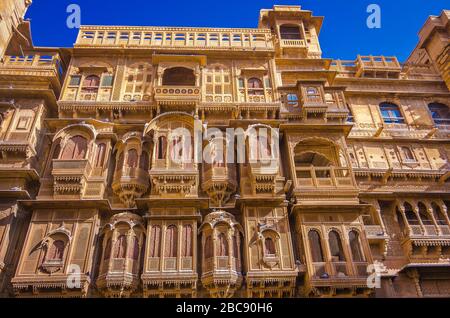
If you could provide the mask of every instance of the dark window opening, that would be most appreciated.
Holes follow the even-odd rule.
[[[193,70],[187,68],[181,67],[176,67],[165,70],[163,77],[163,85],[174,86],[196,86],[196,78]]]

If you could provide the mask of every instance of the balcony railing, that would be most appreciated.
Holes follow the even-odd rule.
[[[207,180],[225,180],[234,183],[235,177],[236,175],[235,170],[233,167],[227,168],[229,167],[209,167],[211,168],[205,170],[204,175],[204,179]]]
[[[64,71],[62,67],[61,60],[58,54],[49,55],[45,55],[35,54],[36,55],[16,56],[5,56],[4,61],[0,63],[0,69],[4,68],[8,68],[17,69],[17,70],[34,68],[42,70],[49,70],[54,71],[57,75],[58,79],[62,80],[63,75]]]
[[[346,188],[355,187],[354,182],[349,168],[327,167],[296,167],[297,175],[297,186],[303,188]]]
[[[281,46],[284,47],[289,47],[300,48],[298,47],[306,48],[307,46],[305,40],[301,39],[282,39],[281,42]]]
[[[368,239],[377,239],[375,238],[383,239],[387,236],[380,225],[364,225],[365,229]]]
[[[267,29],[237,29],[183,28],[145,27],[130,27],[84,26],[80,30],[76,44],[76,47],[96,47],[100,46],[140,48],[174,48],[197,49],[223,49],[225,50],[251,48],[257,50],[273,50],[273,43],[271,39],[271,32]]]
[[[335,279],[351,277],[366,277],[368,264],[367,262],[353,262],[353,275],[349,269],[349,265],[351,268],[351,263],[339,261],[340,262],[316,262],[312,263],[313,271],[310,276],[316,279]]]
[[[92,167],[88,160],[84,159],[85,160],[69,160],[53,159],[53,175],[82,175],[87,176],[90,174]]]
[[[326,267],[326,263],[324,262],[316,262],[312,264],[313,266],[313,272],[311,276],[316,278],[320,278],[323,275],[328,272]]]
[[[169,102],[167,103],[178,102],[182,103],[185,102],[193,102],[195,103],[200,101],[201,97],[201,88],[194,86],[158,86],[154,88],[155,94],[154,98],[158,102]]]
[[[331,262],[332,267],[333,271],[333,275],[337,277],[344,277],[349,275],[349,273],[347,269],[347,263],[345,262]]]
[[[406,231],[406,236],[416,238],[424,236],[437,236],[435,237],[442,236],[450,236],[450,227],[447,225],[438,225],[438,228],[434,225],[424,225],[424,231],[420,225],[409,225],[410,230],[408,234]],[[439,232],[440,229],[440,234]]]
[[[359,277],[367,277],[368,275],[367,268],[368,270],[368,263],[366,262],[355,262],[353,263],[354,267],[355,275]]]
[[[357,64],[361,67],[377,69],[387,69],[385,68],[391,69],[400,70],[401,66],[396,57],[374,56],[358,56],[357,60]]]
[[[114,184],[116,182],[136,182],[140,184],[148,184],[149,174],[148,176],[148,171],[138,168],[127,167],[123,167],[122,169],[118,171],[114,180]]]

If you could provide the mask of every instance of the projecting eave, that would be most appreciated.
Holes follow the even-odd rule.
[[[441,268],[450,270],[450,262],[446,262],[448,263],[410,263],[404,266],[400,269],[399,269],[398,273],[405,271],[409,269],[418,269],[423,268],[421,269],[429,268],[438,269],[436,268]]]
[[[311,23],[316,29],[318,36],[322,27],[324,18],[323,16],[313,16],[313,12],[309,10],[302,10],[300,6],[280,5],[274,5],[272,9],[264,9],[260,10],[260,14],[258,27],[263,29],[269,20],[273,22],[276,18],[287,19],[300,19],[307,22]]]
[[[333,59],[325,58],[318,59],[304,58],[296,58],[282,57],[278,57],[277,56],[276,61],[277,66],[295,66],[296,68],[305,69],[317,68],[319,70],[329,70],[333,61]]]
[[[143,209],[147,210],[152,208],[163,207],[189,207],[203,209],[207,209],[209,206],[209,198],[173,198],[169,199],[165,198],[141,198],[135,200],[136,205],[139,209]]]
[[[94,119],[83,119],[77,118],[79,119],[45,119],[45,124],[51,131],[56,132],[71,125],[82,124],[92,125],[96,129],[99,136],[108,137],[114,139],[112,140],[117,140],[117,136],[114,132],[114,123],[105,122]]]
[[[305,203],[303,204],[294,204],[292,209],[291,214],[297,212],[312,212],[310,211],[328,213],[336,208],[336,202],[321,202],[319,203],[315,202],[312,204]],[[349,203],[341,202],[339,204],[340,211],[339,209],[339,213],[344,213],[348,212],[353,213],[358,211],[362,213],[367,211],[373,207],[369,204],[356,203],[348,202]]]
[[[308,81],[313,82],[317,82],[332,83],[336,77],[337,72],[333,71],[323,70],[310,70],[301,69],[297,70],[283,70],[281,76],[285,78],[288,77],[295,78],[297,81],[297,83],[307,82]],[[289,80],[285,81],[289,83]]]
[[[298,133],[304,132],[319,131],[336,132],[345,134],[345,136],[348,136],[354,125],[344,124],[325,124],[321,123],[317,124],[303,123],[282,123],[279,128],[281,132],[300,132]]]
[[[112,209],[110,204],[108,200],[104,199],[98,200],[74,200],[63,199],[59,200],[19,200],[18,202],[20,206],[33,210],[38,209],[61,209],[59,210],[68,209],[74,209],[89,208],[98,210],[101,212],[111,213]]]

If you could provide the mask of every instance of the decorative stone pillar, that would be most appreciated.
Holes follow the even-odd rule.
[[[420,275],[417,269],[412,269],[407,272],[408,277],[412,279],[415,286],[418,297],[423,297],[423,293],[420,284]]]
[[[417,204],[416,203],[413,207],[413,212],[415,213],[418,220],[421,228],[422,230],[422,235],[425,235],[426,233],[426,229],[421,219],[420,212],[419,214],[419,209]]]

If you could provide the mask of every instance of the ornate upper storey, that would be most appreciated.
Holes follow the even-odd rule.
[[[324,19],[296,6],[275,6],[270,10],[261,10],[258,27],[253,29],[82,26],[74,48],[57,50],[43,49],[25,50],[23,57],[9,53],[0,63],[0,198],[11,197],[11,192],[26,200],[17,204],[32,215],[12,284],[17,296],[46,295],[129,297],[266,297],[369,295],[374,291],[367,286],[368,268],[376,260],[384,263],[388,279],[431,262],[443,267],[449,264],[449,169],[450,97],[446,82],[445,38],[448,12],[427,22],[420,46],[404,64],[395,57],[359,56],[353,61],[323,59],[318,37]],[[70,264],[78,265],[83,274],[78,288],[69,288],[64,284],[71,272]],[[443,40],[430,50],[424,37]],[[0,266],[3,259],[4,245],[0,239]]]
[[[119,27],[97,26],[82,26],[75,45],[77,49],[85,48],[134,49],[141,50],[156,49],[183,51],[195,51],[200,50],[205,51],[209,50],[214,51],[248,51],[252,50],[261,51],[273,51],[273,47],[272,36],[270,30],[264,29],[239,29],[217,28],[186,28],[144,27]]]

